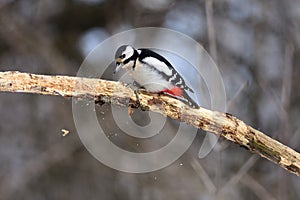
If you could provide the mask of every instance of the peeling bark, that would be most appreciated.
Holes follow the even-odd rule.
[[[279,165],[290,172],[300,176],[300,154],[292,149],[271,138],[259,131],[246,124],[229,113],[223,113],[202,108],[196,109],[192,109],[176,99],[163,95],[144,93],[139,94],[140,101],[137,101],[134,91],[119,82],[110,81],[98,79],[64,76],[51,76],[17,72],[15,71],[10,71],[6,72],[0,72],[0,92],[17,92],[47,95],[53,95],[67,97],[74,97],[79,99],[92,98],[98,102],[115,104],[121,106],[135,108],[140,108],[163,114],[163,115],[186,123],[200,129],[213,133],[242,146],[254,153],[256,153],[265,158]]]

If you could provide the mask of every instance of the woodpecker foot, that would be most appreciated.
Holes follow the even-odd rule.
[[[143,88],[138,88],[140,89],[134,90],[135,96],[136,94],[136,99],[138,107],[143,111],[147,111],[148,109],[140,104],[140,100],[139,95],[140,92],[144,92],[147,91]]]
[[[137,101],[139,101],[140,100],[139,95],[140,92],[145,92],[147,91],[143,88],[139,88],[135,90],[134,91],[134,92],[136,96]]]
[[[138,90],[134,90],[134,91],[136,98],[137,102],[139,102],[139,99]]]

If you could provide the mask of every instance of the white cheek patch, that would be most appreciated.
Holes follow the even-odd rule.
[[[126,54],[125,59],[126,59],[130,58],[134,53],[133,49],[131,48],[133,47],[127,46],[124,52],[125,52],[125,56]]]
[[[143,59],[144,62],[151,66],[155,68],[159,71],[162,72],[168,76],[171,76],[172,74],[172,69],[171,69],[163,62],[162,62],[155,58],[151,57],[147,57]]]

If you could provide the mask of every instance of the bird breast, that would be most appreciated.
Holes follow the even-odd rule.
[[[157,93],[155,92],[160,92],[167,89],[171,89],[173,86],[171,83],[164,79],[164,77],[156,70],[152,67],[151,67],[146,64],[140,63],[138,60],[134,69],[130,70],[129,74],[133,79],[135,81],[140,85],[144,87],[147,91]]]

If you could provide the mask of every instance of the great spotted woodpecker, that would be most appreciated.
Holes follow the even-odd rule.
[[[160,55],[148,49],[136,49],[128,45],[124,45],[119,47],[115,54],[116,68],[115,73],[121,69],[126,69],[133,80],[136,82],[147,91],[153,93],[163,93],[176,98],[193,108],[199,108],[199,105],[188,95],[186,91],[194,93],[194,91],[188,86],[186,84],[184,80],[181,76],[170,63],[170,62]]]

